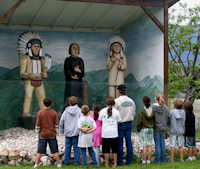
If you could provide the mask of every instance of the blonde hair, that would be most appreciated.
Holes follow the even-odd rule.
[[[161,107],[162,106],[166,103],[165,102],[163,95],[160,93],[159,92],[156,96],[156,99]]]

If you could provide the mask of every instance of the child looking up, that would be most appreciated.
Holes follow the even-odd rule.
[[[96,128],[96,125],[94,119],[92,119],[89,115],[89,107],[87,105],[83,105],[81,109],[83,116],[79,118],[78,123],[78,129],[80,130],[79,135],[78,143],[78,147],[80,147],[83,161],[83,166],[84,168],[88,168],[87,157],[86,152],[86,148],[88,148],[89,155],[91,156],[93,163],[93,165],[96,169],[98,166],[96,159],[95,154],[93,150],[93,132]]]
[[[65,134],[65,153],[63,161],[62,160],[63,164],[69,165],[70,163],[71,157],[70,159],[71,153],[71,149],[73,145],[74,157],[74,164],[77,165],[81,165],[80,154],[80,149],[78,146],[78,139],[79,131],[77,125],[78,120],[82,115],[81,110],[78,105],[78,98],[74,96],[71,96],[69,99],[69,106],[65,108],[60,120],[60,133]]]
[[[184,106],[185,111],[186,115],[185,126],[185,146],[188,147],[189,155],[188,159],[186,160],[189,161],[195,161],[196,159],[195,155],[196,153],[196,141],[195,134],[196,136],[195,125],[195,116],[193,112],[193,107],[192,103],[188,102],[186,102]]]
[[[143,99],[144,108],[142,108],[139,112],[138,120],[137,124],[137,128],[140,133],[139,134],[142,146],[143,146],[142,157],[142,164],[150,164],[151,160],[152,150],[153,132],[153,130],[155,122],[155,114],[154,110],[150,107],[150,99],[148,96],[144,96]],[[146,160],[147,158],[148,155],[148,160]]]
[[[173,162],[174,162],[174,159],[175,147],[178,146],[180,151],[180,162],[183,162],[183,153],[184,139],[184,135],[183,137],[185,130],[185,112],[186,111],[182,110],[183,105],[183,101],[179,99],[176,99],[174,105],[175,109],[171,110],[170,113],[170,140],[171,154],[170,161]]]
[[[120,114],[118,110],[114,108],[115,102],[113,97],[108,97],[106,101],[106,105],[108,106],[100,111],[99,120],[103,121],[102,122],[102,150],[104,154],[105,158],[105,167],[107,168],[111,167],[109,165],[109,161],[110,149],[112,149],[112,153],[113,161],[114,163],[112,167],[114,168],[117,167],[117,161],[118,143],[118,125],[121,120],[121,118]]]
[[[97,118],[99,118],[99,115],[101,108],[99,104],[95,104],[93,105],[93,109],[94,113],[91,116],[95,121],[97,127],[95,131],[93,133],[93,143],[95,150],[95,154],[98,165],[99,165],[100,151],[100,145],[102,145],[102,140],[101,136],[102,130],[102,121],[101,121]]]

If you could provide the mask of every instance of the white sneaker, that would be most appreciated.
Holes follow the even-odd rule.
[[[142,164],[146,164],[146,161],[142,160]]]
[[[62,166],[60,162],[58,165],[57,163],[57,168],[62,168]]]
[[[192,161],[196,161],[196,157],[194,156],[190,157],[192,158]]]
[[[149,164],[152,162],[149,160],[148,159],[146,163]]]
[[[187,157],[189,158],[185,161],[193,161],[193,157]]]
[[[34,168],[38,168],[40,166],[36,164],[32,167]]]

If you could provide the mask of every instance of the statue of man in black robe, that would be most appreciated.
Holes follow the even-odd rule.
[[[78,57],[78,56],[80,52],[80,48],[78,44],[76,43],[72,43],[71,45],[70,43],[69,51],[70,57],[68,57],[65,59],[64,66],[64,70],[66,83],[65,88],[65,94],[64,98],[65,103],[64,107],[68,106],[68,98],[71,96],[75,96],[78,98],[79,106],[83,105],[82,104],[83,96],[83,88],[82,79],[84,76],[84,63],[82,59],[83,58]]]

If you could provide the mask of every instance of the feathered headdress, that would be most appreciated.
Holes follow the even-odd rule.
[[[112,50],[111,50],[113,46],[115,43],[119,43],[121,45],[120,56],[120,57],[122,60],[124,55],[123,52],[125,49],[125,41],[119,36],[114,36],[110,38],[108,45],[110,52],[110,56],[112,56]]]
[[[31,57],[33,56],[32,51],[31,49],[32,45],[36,44],[40,44],[41,48],[39,54],[40,58],[42,55],[42,42],[41,38],[38,33],[34,32],[25,32],[21,34],[18,39],[18,55],[21,56],[27,54]]]

